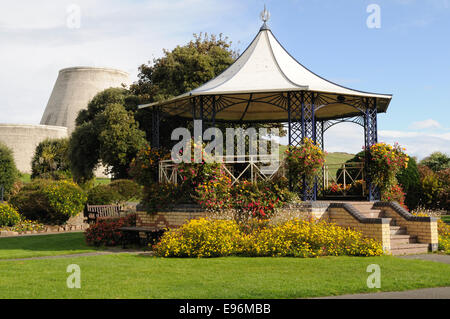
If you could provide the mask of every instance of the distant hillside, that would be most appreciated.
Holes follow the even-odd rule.
[[[345,162],[355,156],[353,154],[342,152],[332,152],[327,154],[326,159],[326,164],[340,164]],[[279,148],[280,157],[284,157],[284,154],[287,149],[287,145],[281,145],[280,143]]]

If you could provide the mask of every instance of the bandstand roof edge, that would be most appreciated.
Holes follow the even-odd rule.
[[[382,94],[359,91],[342,86],[327,80],[314,73],[305,67],[289,54],[279,42],[265,23],[252,42],[233,64],[219,75],[196,89],[176,97],[163,101],[141,105],[140,108],[153,107],[157,106],[164,112],[174,116],[193,118],[192,109],[195,104],[200,103],[200,99],[211,108],[214,103],[215,121],[260,122],[287,122],[289,117],[287,109],[289,92],[307,92],[315,94],[315,115],[318,120],[336,119],[361,115],[361,110],[365,108],[364,100],[368,98],[375,100],[378,113],[386,112],[392,98],[392,94]]]

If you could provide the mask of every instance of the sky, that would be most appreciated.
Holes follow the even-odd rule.
[[[330,80],[355,89],[379,93],[393,94],[393,99],[386,114],[379,115],[379,140],[388,143],[401,143],[410,155],[422,158],[436,150],[450,154],[450,0],[252,0],[248,1],[238,0],[146,0],[16,0],[0,2],[0,123],[33,124],[39,123],[60,69],[75,66],[113,67],[129,72],[132,80],[137,80],[138,66],[162,55],[163,48],[170,49],[188,42],[195,33],[205,32],[228,35],[235,49],[242,53],[261,27],[259,15],[265,4],[271,15],[268,25],[280,42],[297,60],[317,74]],[[364,143],[362,127],[349,123],[333,126],[325,135],[325,146],[328,151],[358,152]],[[73,17],[79,9],[79,19]]]

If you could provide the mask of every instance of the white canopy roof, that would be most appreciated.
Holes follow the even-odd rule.
[[[215,78],[193,90],[170,100],[143,105],[140,108],[157,105],[163,106],[164,111],[191,118],[187,107],[185,112],[180,109],[190,103],[189,98],[195,96],[247,96],[251,94],[261,96],[265,93],[296,91],[311,91],[325,93],[329,96],[360,97],[368,97],[377,98],[378,111],[385,112],[393,95],[364,92],[347,88],[334,83],[323,78],[310,71],[296,60],[285,50],[265,24],[252,42],[239,58],[227,69]],[[258,103],[252,103],[250,96],[248,103],[251,103],[245,107],[245,120],[261,120],[261,114],[253,118],[251,114],[261,113],[255,109]],[[323,109],[321,113],[323,118],[339,115],[351,116],[354,110],[344,110],[345,106],[341,105],[340,112],[337,108],[328,116]],[[237,115],[238,109],[234,106],[234,115],[216,114],[217,118],[227,120],[244,119]],[[287,116],[283,115],[277,110],[278,116],[268,116],[272,119],[281,120]],[[275,112],[275,110],[269,111],[265,105],[266,113]],[[176,113],[177,107],[181,111]],[[226,109],[221,113],[227,113]],[[337,114],[342,112],[347,114]],[[243,102],[243,106],[247,104]]]

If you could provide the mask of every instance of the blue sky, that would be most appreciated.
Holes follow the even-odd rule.
[[[313,0],[253,1],[175,0],[167,1],[71,0],[3,1],[0,5],[0,118],[0,123],[38,123],[46,105],[59,69],[79,65],[112,67],[129,71],[134,81],[139,65],[161,55],[163,48],[170,49],[191,39],[193,33],[205,32],[226,34],[233,42],[234,47],[242,52],[253,38],[261,25],[259,14],[265,2],[271,14],[269,25],[277,38],[294,57],[314,72],[330,80],[356,89],[382,93],[392,93],[394,97],[387,114],[379,117],[380,140],[392,143],[396,141],[406,146],[410,154],[422,157],[436,150],[450,153],[450,40],[450,0]],[[362,131],[358,126],[342,125],[329,130],[326,136],[326,146],[329,151],[358,152],[363,142]],[[72,30],[67,27],[67,6],[76,3],[81,9],[81,28]],[[369,29],[365,21],[370,14],[366,10],[369,4],[377,4],[381,10],[381,29]]]

